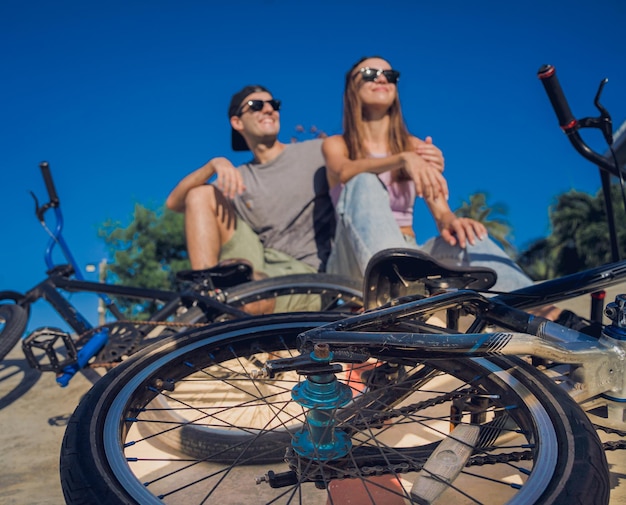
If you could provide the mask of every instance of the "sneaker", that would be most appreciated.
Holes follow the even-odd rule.
[[[557,323],[561,325],[591,336],[595,338],[599,338],[601,333],[602,327],[601,323],[590,321],[579,316],[573,312],[568,310],[563,310],[555,321]]]

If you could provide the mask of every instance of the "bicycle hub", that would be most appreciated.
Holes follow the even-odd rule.
[[[292,441],[292,445],[295,452],[300,455],[311,459],[324,461],[341,457],[347,454],[351,447],[351,442],[348,436],[342,431],[335,428],[336,423],[335,414],[336,410],[348,404],[353,397],[349,386],[338,382],[334,373],[310,373],[305,380],[295,386],[292,391],[292,397],[294,401],[309,409],[306,415],[307,420],[303,431],[296,433]],[[333,357],[327,344],[316,344],[314,350],[310,356],[313,361],[322,364],[329,364]]]

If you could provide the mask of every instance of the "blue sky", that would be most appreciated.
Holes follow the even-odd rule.
[[[313,2],[270,0],[217,2],[199,1],[56,1],[4,0],[0,4],[1,77],[0,82],[0,208],[4,230],[0,239],[0,290],[25,291],[44,277],[43,253],[48,238],[34,216],[31,189],[43,200],[45,192],[37,164],[49,160],[61,199],[65,222],[65,238],[80,264],[95,263],[105,256],[104,243],[96,236],[99,225],[110,218],[128,224],[135,203],[158,207],[178,180],[213,156],[226,155],[238,164],[248,156],[230,151],[227,107],[230,96],[245,84],[262,83],[283,101],[281,140],[288,142],[298,124],[314,125],[332,135],[341,131],[341,97],[344,72],[363,55],[381,55],[403,74],[399,86],[407,126],[419,137],[431,135],[444,152],[453,209],[478,190],[488,193],[490,203],[505,202],[518,250],[549,233],[548,208],[556,195],[572,189],[595,193],[600,186],[597,169],[575,152],[560,129],[536,74],[542,63],[554,64],[575,116],[597,116],[593,101],[600,80],[609,77],[601,102],[612,112],[615,129],[626,119],[626,72],[623,30],[626,23],[626,3],[620,0],[515,2],[323,0]],[[423,206],[417,205],[418,239],[422,241],[436,232]],[[591,146],[604,150],[599,132],[585,134]],[[54,324],[43,308],[35,324]]]

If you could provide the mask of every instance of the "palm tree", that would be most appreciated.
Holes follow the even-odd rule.
[[[501,203],[497,203],[492,206],[487,205],[487,194],[482,192],[470,195],[469,202],[462,201],[461,207],[454,212],[459,217],[471,218],[483,224],[486,228],[491,238],[498,242],[509,255],[515,256],[515,248],[511,243],[507,237],[511,234],[512,228],[504,218],[497,216],[504,216],[508,211],[506,205]]]
[[[530,277],[536,280],[553,278],[602,265],[612,260],[604,199],[601,189],[595,196],[572,190],[558,196],[549,212],[552,231],[548,237],[536,241],[518,257],[518,263]],[[620,187],[615,183],[611,188],[618,235],[618,243],[622,252],[626,249],[626,231],[623,225],[626,219]]]

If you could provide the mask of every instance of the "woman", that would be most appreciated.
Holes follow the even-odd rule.
[[[409,133],[403,120],[397,86],[400,73],[381,57],[367,57],[357,61],[346,74],[344,93],[343,134],[326,138],[322,146],[331,194],[338,218],[338,228],[327,271],[362,278],[369,259],[380,250],[398,247],[415,247],[448,264],[491,267],[499,274],[495,290],[507,291],[527,286],[532,282],[510,258],[489,238],[483,224],[472,219],[457,217],[448,206],[448,188],[443,174],[445,158],[429,137],[422,140]],[[413,208],[416,196],[423,198],[436,223],[440,235],[421,246],[416,244],[413,228]]]
[[[343,134],[326,138],[322,145],[330,191],[338,219],[335,240],[326,271],[362,278],[369,260],[375,253],[388,248],[414,247],[449,265],[489,267],[497,273],[498,280],[492,290],[506,292],[528,286],[533,283],[504,251],[488,238],[484,225],[472,219],[457,217],[448,206],[448,187],[443,175],[444,157],[428,136],[424,141],[409,133],[403,120],[397,86],[400,74],[382,57],[365,57],[353,65],[346,75],[344,93]],[[440,234],[421,246],[416,243],[413,228],[413,207],[416,196],[423,198],[434,219]],[[550,305],[531,312],[569,327],[599,337],[600,325],[590,324],[572,312]]]

